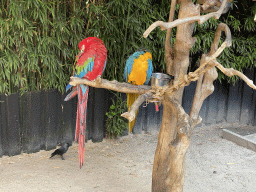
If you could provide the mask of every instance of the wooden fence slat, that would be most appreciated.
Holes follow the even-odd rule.
[[[227,105],[228,93],[229,87],[227,83],[223,81],[222,84],[219,81],[216,86],[218,86],[217,93],[217,100],[218,98],[217,105],[217,111],[216,122],[219,123],[224,122],[226,121],[227,111]]]
[[[91,137],[93,142],[99,142],[103,140],[104,135],[104,131],[105,127],[104,128],[105,122],[105,114],[107,110],[106,108],[105,101],[105,92],[108,90],[102,89],[95,89],[94,101],[94,105],[93,122],[94,124]]]
[[[86,130],[86,141],[91,139],[92,137],[92,132],[94,125],[94,121],[93,123],[94,119],[93,117],[94,113],[94,107],[95,97],[94,99],[95,93],[95,88],[89,87],[89,91],[87,105],[87,109]]]
[[[145,115],[145,107],[141,106],[140,105],[139,111],[137,115],[135,124],[132,132],[134,133],[132,134],[141,134],[142,132],[143,125],[143,121],[145,116],[144,113]]]
[[[41,147],[41,142],[42,138],[41,131],[41,102],[40,98],[41,92],[28,92],[23,95],[20,100],[21,101],[20,106],[22,112],[20,112],[21,118],[20,117],[22,126],[21,127],[22,137],[21,142],[22,140],[22,146],[23,152],[29,153],[36,152],[40,151]]]
[[[40,125],[41,129],[40,127],[41,141],[41,150],[46,150],[46,134],[47,118],[47,100],[48,92],[43,90],[44,91],[40,91],[40,103],[41,113],[40,111],[41,115],[40,119],[41,123]]]
[[[72,120],[73,116],[72,111],[72,100],[66,101],[64,101],[65,98],[67,94],[62,94],[60,100],[61,98],[61,104],[62,122],[62,131],[63,129],[62,138],[62,143],[64,142],[66,143],[67,141],[70,145],[71,144],[74,138],[73,139],[73,134],[74,128],[72,126]]]
[[[208,106],[212,106],[208,108],[207,114],[205,122],[207,124],[215,124],[216,122],[217,111],[218,97],[217,91],[219,88],[218,84],[215,81],[214,84],[214,91],[209,97]]]
[[[56,114],[56,132],[57,142],[58,144],[62,144],[63,140],[63,138],[65,130],[63,125],[63,121],[62,104],[62,96],[60,92],[56,91],[55,90],[56,100],[56,112],[55,110]]]
[[[253,110],[252,110],[250,115],[252,116],[253,120],[252,121],[252,125],[254,125],[255,127],[256,123],[256,110],[255,112],[256,108],[256,90],[253,90],[253,94],[252,101],[251,105],[253,106]],[[253,81],[255,85],[256,83],[256,75],[255,74]],[[256,70],[254,67],[254,71],[256,71]]]
[[[157,117],[159,114],[159,112],[156,112],[155,108],[155,104],[153,103],[149,103],[146,108],[147,114],[146,113],[147,117],[147,131],[151,133],[157,133],[159,131],[158,126],[159,128],[158,124],[158,120]]]
[[[189,113],[190,110],[192,105],[193,99],[193,97],[195,93],[197,83],[195,82],[191,82],[190,85],[185,87],[184,89],[182,101],[182,106],[187,114],[188,113]]]
[[[2,157],[4,155],[8,155],[8,148],[7,131],[7,124],[6,103],[6,96],[4,95],[0,95],[0,157]]]
[[[227,118],[227,122],[230,123],[234,123],[239,122],[241,110],[241,96],[242,98],[241,87],[242,87],[241,84],[242,84],[241,80],[238,80],[235,85],[230,84],[229,93],[228,93]]]
[[[46,116],[46,140],[45,138],[46,144],[46,150],[50,150],[55,148],[57,143],[58,143],[57,127],[57,123],[56,119],[58,118],[57,111],[57,100],[56,91],[52,90],[48,91],[47,92],[47,97]]]
[[[20,132],[19,113],[19,94],[17,93],[15,93],[8,96],[6,102],[7,100],[7,129],[8,147],[8,155],[10,156],[17,155],[21,153]]]
[[[241,91],[242,97],[241,110],[240,123],[245,124],[252,124],[253,120],[253,113],[255,106],[252,106],[253,89],[247,85],[247,84],[243,82],[242,85],[242,93]],[[254,79],[254,69],[246,69],[244,72],[245,75],[250,79]]]

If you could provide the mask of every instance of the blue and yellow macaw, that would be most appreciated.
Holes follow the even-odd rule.
[[[144,85],[149,83],[153,70],[152,60],[152,56],[151,53],[142,51],[137,51],[129,57],[126,63],[124,74],[124,81],[130,83],[134,85]],[[129,110],[131,106],[138,97],[140,95],[138,94],[127,93],[127,106]],[[131,122],[129,124],[129,133],[131,133],[135,123],[136,119]],[[137,110],[136,115],[136,117],[138,112]]]

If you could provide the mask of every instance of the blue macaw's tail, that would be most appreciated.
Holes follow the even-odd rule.
[[[85,141],[86,122],[87,106],[88,96],[89,88],[88,86],[80,85],[78,87],[78,100],[77,111],[76,128],[75,141],[79,140],[78,141],[79,145],[79,163],[80,169],[83,165],[84,157],[85,147],[84,149]]]

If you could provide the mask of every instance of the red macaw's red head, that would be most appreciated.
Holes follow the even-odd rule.
[[[79,45],[78,46],[80,51],[82,52],[88,48],[90,44],[96,40],[100,40],[96,37],[89,37],[84,39],[79,43]]]

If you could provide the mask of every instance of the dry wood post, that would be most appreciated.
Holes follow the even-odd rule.
[[[192,36],[195,21],[201,24],[213,17],[217,20],[223,12],[227,10],[227,0],[198,0],[197,5],[190,0],[172,0],[169,19],[169,22],[157,21],[148,28],[143,35],[146,38],[151,31],[160,26],[162,30],[167,30],[165,49],[165,57],[167,68],[167,72],[175,77],[172,85],[162,87],[138,86],[125,83],[120,83],[116,81],[108,81],[99,77],[94,81],[89,81],[85,79],[80,79],[76,77],[71,77],[71,85],[85,84],[97,88],[104,88],[120,92],[129,93],[139,93],[140,95],[128,112],[121,115],[127,118],[131,122],[135,117],[135,113],[141,104],[147,100],[158,100],[163,102],[163,114],[162,123],[158,138],[158,142],[155,154],[154,161],[152,179],[152,192],[179,192],[183,190],[185,160],[185,156],[190,143],[190,136],[194,127],[202,121],[199,112],[204,100],[214,91],[213,81],[218,77],[216,67],[228,76],[239,75],[251,88],[256,89],[256,87],[251,80],[247,78],[244,74],[231,68],[225,68],[215,60],[222,52],[227,47],[231,46],[231,35],[228,25],[221,23],[217,28],[210,52],[202,56],[199,68],[195,71],[187,74],[189,63],[189,52],[197,39]],[[192,81],[197,81],[197,85],[191,109],[188,115],[181,106],[183,90]],[[176,40],[173,48],[170,43],[171,29],[177,26]],[[173,22],[173,17],[176,3],[180,4],[178,19]],[[219,48],[218,46],[222,32],[224,32],[226,39]],[[201,16],[201,11],[208,14]]]

